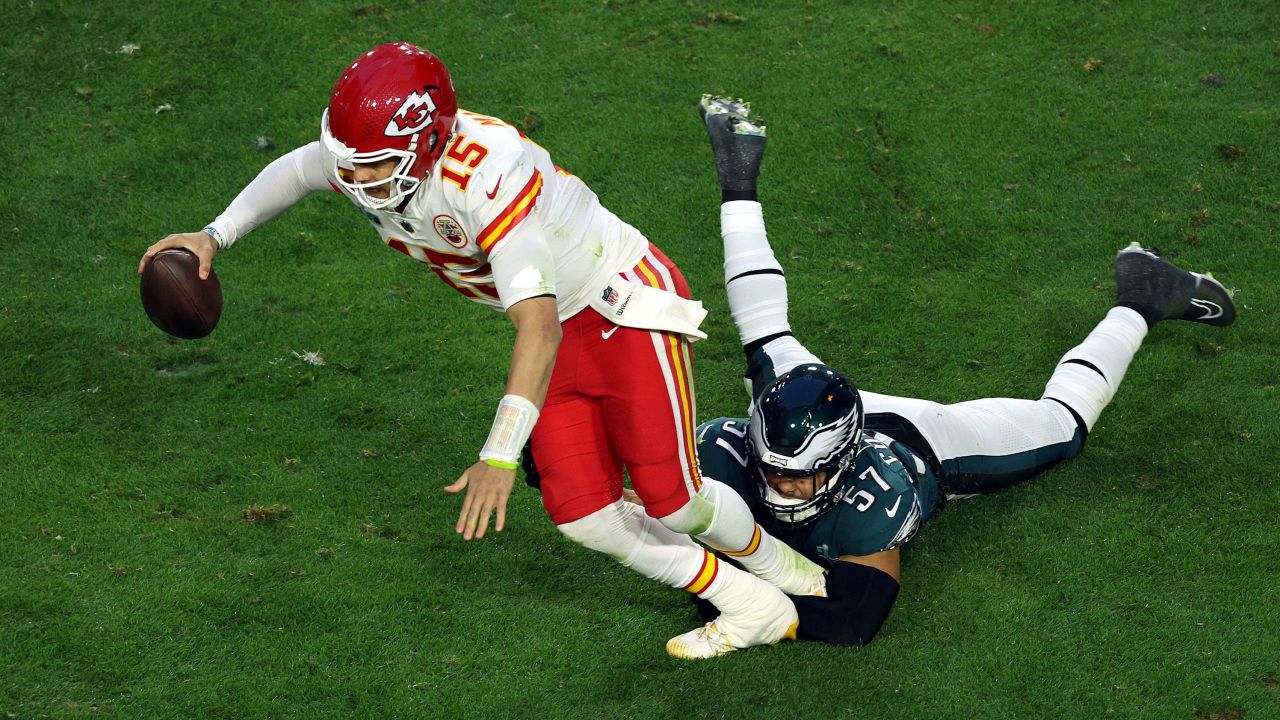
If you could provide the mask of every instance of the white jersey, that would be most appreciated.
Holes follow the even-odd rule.
[[[554,294],[561,322],[585,308],[592,297],[604,293],[612,277],[635,267],[649,247],[646,237],[603,207],[584,182],[553,164],[548,153],[509,124],[491,117],[460,110],[448,146],[426,180],[416,189],[402,212],[363,210],[385,243],[427,265],[445,282],[472,300],[503,310],[526,298]],[[223,235],[223,246],[300,199],[306,192],[331,188],[343,192],[333,157],[316,141],[279,159],[259,176],[277,175],[255,192],[256,179],[212,225]]]

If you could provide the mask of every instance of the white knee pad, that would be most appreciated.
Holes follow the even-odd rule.
[[[692,536],[701,535],[711,528],[716,518],[716,490],[711,486],[717,482],[703,477],[703,484],[699,492],[691,496],[686,504],[674,512],[657,519],[660,524],[674,532]]]
[[[574,542],[590,549],[607,554],[623,563],[633,549],[638,539],[640,529],[632,522],[627,508],[629,504],[622,501],[618,501],[577,520],[556,526],[564,535]]]
[[[1055,371],[1046,386],[1043,398],[1060,401],[1077,413],[1086,424],[1086,430],[1090,430],[1114,395],[1114,390],[1099,372],[1093,369],[1077,363],[1062,363]]]

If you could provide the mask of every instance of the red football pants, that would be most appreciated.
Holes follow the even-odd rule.
[[[624,467],[651,517],[662,517],[684,506],[701,485],[695,454],[695,408],[690,342],[681,334],[617,326],[590,307],[562,323],[563,334],[546,400],[531,437],[533,461],[540,475],[543,503],[556,525],[582,518],[621,498]],[[677,267],[652,244],[647,254],[633,270],[622,274],[632,281],[673,291],[688,299],[689,287]]]

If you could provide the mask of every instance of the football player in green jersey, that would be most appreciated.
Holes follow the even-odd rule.
[[[1162,320],[1177,319],[1222,326],[1233,322],[1236,310],[1226,289],[1212,277],[1183,270],[1135,244],[1118,252],[1115,263],[1118,302],[1082,343],[1062,356],[1039,399],[989,398],[950,405],[861,391],[844,374],[826,365],[793,336],[788,320],[786,280],[767,238],[755,184],[766,141],[764,125],[751,119],[747,103],[706,95],[699,106],[711,140],[722,190],[721,220],[728,300],[748,359],[747,376],[753,396],[749,419],[719,419],[700,426],[698,451],[703,475],[724,482],[746,498],[763,527],[828,569],[825,596],[793,597],[800,616],[799,637],[851,646],[871,641],[888,614],[900,587],[900,550],[946,500],[994,491],[1032,477],[1081,452],[1087,434],[1113,396],[1148,330]],[[724,642],[712,621],[701,631],[708,645]]]

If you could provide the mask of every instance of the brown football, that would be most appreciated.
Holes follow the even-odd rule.
[[[209,335],[218,323],[222,309],[222,295],[220,283],[212,268],[207,280],[200,280],[198,274],[199,260],[195,254],[183,249],[168,249],[160,252],[148,262],[141,277],[140,292],[143,306],[150,320],[162,330],[179,338],[196,339]]]

